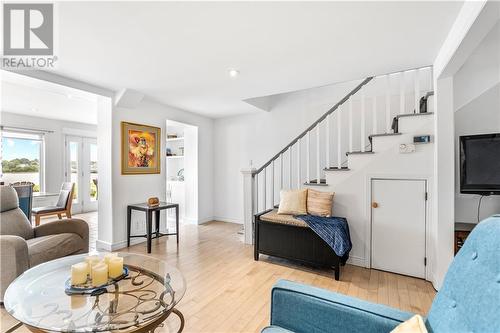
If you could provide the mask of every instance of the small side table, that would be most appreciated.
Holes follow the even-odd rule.
[[[127,206],[127,246],[129,247],[131,238],[143,237],[147,237],[147,252],[151,254],[151,244],[152,238],[158,238],[164,236],[175,235],[177,238],[177,243],[179,243],[179,205],[175,203],[160,202],[158,206],[150,206],[146,203],[133,204]],[[160,219],[160,210],[171,209],[174,208],[176,213],[176,228],[175,233],[159,233]],[[131,220],[132,210],[142,211],[146,213],[146,235],[131,235]],[[155,219],[155,237],[152,237],[152,222],[153,212]]]
[[[457,253],[463,245],[466,239],[470,233],[476,225],[477,224],[471,223],[456,222],[455,225],[454,231],[455,237],[454,245],[455,251],[454,251],[456,256]]]

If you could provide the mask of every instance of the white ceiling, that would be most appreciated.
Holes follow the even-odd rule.
[[[428,2],[91,2],[58,2],[58,28],[59,40],[57,73],[117,91],[123,88],[134,89],[157,101],[212,117],[219,117],[251,112],[256,112],[256,108],[241,101],[250,98],[297,90],[432,64],[435,57],[463,2]],[[230,78],[227,72],[230,68],[237,68],[241,74],[237,79]]]
[[[97,124],[97,96],[90,93],[60,85],[5,71],[1,71],[1,108],[2,112],[9,112],[37,117],[71,121],[92,124]]]

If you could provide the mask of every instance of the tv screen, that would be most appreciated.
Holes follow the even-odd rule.
[[[480,194],[500,194],[500,133],[495,134],[490,134],[463,136],[460,137],[460,143],[461,181],[460,183],[461,193]]]

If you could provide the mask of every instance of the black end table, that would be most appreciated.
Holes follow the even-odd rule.
[[[151,244],[152,238],[158,238],[164,236],[175,235],[177,238],[177,243],[179,243],[179,205],[175,203],[160,202],[159,205],[154,206],[150,206],[146,203],[133,204],[127,206],[127,247],[129,247],[131,238],[143,237],[147,237],[147,252],[151,254]],[[175,208],[176,216],[176,228],[175,233],[159,233],[160,219],[160,210]],[[130,235],[131,229],[131,220],[132,210],[142,211],[146,213],[146,235]],[[152,237],[152,222],[153,212],[155,217],[155,237]]]

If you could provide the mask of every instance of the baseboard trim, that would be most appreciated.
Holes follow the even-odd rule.
[[[365,267],[365,259],[362,257],[353,256],[349,256],[349,258],[347,262],[349,264],[362,267]]]
[[[230,223],[239,224],[243,225],[243,222],[237,219],[221,217],[217,216],[214,216],[213,219],[215,221],[225,222]]]
[[[128,247],[127,246],[127,242],[126,240],[115,243],[111,243],[102,241],[97,239],[96,243],[96,247],[98,250],[102,250],[109,251],[109,252],[114,251]],[[131,246],[145,242],[146,242],[146,238],[132,238],[130,242]]]
[[[111,251],[112,249],[112,245],[111,243],[100,240],[97,240],[96,243],[96,249],[99,250]]]
[[[199,225],[207,223],[212,221],[215,219],[212,217],[205,217],[207,218],[198,219],[198,223]]]

